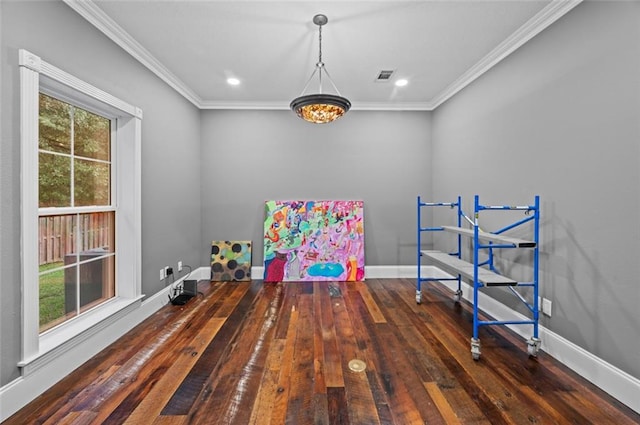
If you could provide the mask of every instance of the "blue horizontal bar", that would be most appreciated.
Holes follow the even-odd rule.
[[[506,205],[490,206],[478,205],[478,209],[481,210],[534,210],[536,206],[512,206]]]
[[[535,324],[535,321],[531,320],[526,320],[528,321],[480,321],[479,320],[478,325],[505,325],[514,324],[512,325],[519,324]]]
[[[459,205],[456,203],[436,203],[420,202],[420,205],[423,206],[446,206],[453,207]]]

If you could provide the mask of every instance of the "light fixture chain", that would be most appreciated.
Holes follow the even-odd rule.
[[[319,63],[322,64],[322,27],[320,24],[319,29]]]
[[[322,61],[322,26],[326,24],[328,20],[325,15],[319,14],[313,17],[313,21],[319,28],[318,36],[319,40],[318,53],[318,61],[302,92],[301,96],[293,100],[290,105],[291,109],[295,111],[297,115],[306,121],[318,124],[332,122],[346,113],[351,107],[351,103],[345,98],[341,96],[335,84],[331,78]],[[318,76],[319,84],[319,92],[315,94],[304,95],[309,85],[317,72]],[[329,94],[323,94],[323,71],[327,73],[327,77],[330,83],[337,95]]]
[[[322,25],[318,25],[319,29],[319,60],[317,66],[319,73],[319,93],[322,93],[322,74],[324,66],[323,62],[322,61]]]

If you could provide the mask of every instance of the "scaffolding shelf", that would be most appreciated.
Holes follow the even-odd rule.
[[[427,250],[420,253],[440,266],[457,275],[458,274],[472,281],[474,280],[474,265],[449,254],[439,251]],[[478,282],[488,286],[516,286],[517,282],[507,277],[482,268],[478,268]]]
[[[498,234],[478,231],[478,237],[480,239],[496,242],[500,242],[513,245],[514,247],[523,248],[535,248],[537,242],[515,238]],[[460,227],[450,226],[442,226],[443,230],[459,234],[473,238],[474,236],[474,230]]]
[[[539,252],[540,200],[538,195],[534,196],[534,203],[530,205],[516,206],[503,205],[495,206],[482,205],[478,195],[474,195],[473,214],[467,215],[462,210],[462,200],[460,195],[454,202],[424,202],[419,195],[417,199],[417,272],[415,300],[417,304],[421,304],[423,283],[443,281],[456,281],[453,298],[456,303],[461,301],[463,295],[462,286],[463,280],[470,282],[470,292],[467,298],[472,302],[473,312],[473,332],[471,340],[471,353],[474,360],[478,360],[481,354],[479,332],[480,326],[495,325],[510,325],[514,324],[533,325],[533,335],[527,342],[527,349],[530,356],[536,356],[540,347],[539,328]],[[480,289],[491,289],[502,288],[502,292],[514,295],[528,309],[530,318],[523,320],[519,317],[513,320],[481,320],[479,313]],[[531,250],[531,255],[519,256],[519,262],[531,262],[531,280],[519,281],[501,274],[495,263],[504,249],[523,248]],[[432,210],[437,207],[446,207],[455,212],[455,222],[447,226],[431,225],[425,228],[422,222],[422,209]],[[526,217],[518,218],[511,213],[506,219],[492,219],[494,223],[501,222],[507,226],[493,230],[481,227],[479,223],[481,212],[491,210],[493,215],[499,211],[520,210]],[[455,236],[455,247],[453,251],[435,250],[422,250],[422,232],[439,232],[451,234],[447,237],[435,238],[430,243],[443,243]],[[449,275],[445,277],[440,273],[422,271],[423,260]],[[505,235],[506,232],[517,227],[521,229],[517,236],[532,234],[528,240]],[[434,214],[432,221],[446,219],[446,214]],[[462,238],[470,238],[470,243],[462,243]],[[463,223],[470,224],[470,228],[463,227]],[[520,268],[527,268],[526,264],[521,264]]]

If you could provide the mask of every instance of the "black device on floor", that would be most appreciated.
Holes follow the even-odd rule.
[[[183,283],[182,292],[178,295],[172,298],[169,295],[170,302],[174,305],[184,305],[191,298],[197,295],[197,280],[185,280]]]
[[[178,295],[173,298],[169,297],[172,304],[175,305],[184,305],[193,296],[183,293]]]
[[[183,294],[187,294],[192,296],[196,296],[197,294],[197,281],[195,280],[185,280],[183,283]]]

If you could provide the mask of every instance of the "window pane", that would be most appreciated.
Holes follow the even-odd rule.
[[[40,274],[39,283],[40,300],[39,311],[40,333],[51,328],[71,317],[75,316],[77,311],[76,288],[76,266],[64,269],[64,265],[75,264],[75,255],[71,255],[75,251],[76,241],[77,215],[61,215],[57,216],[39,217],[39,270]]]
[[[40,266],[41,273],[39,280],[39,313],[40,333],[55,326],[76,315],[76,287],[75,282],[76,268],[75,266],[65,269],[61,268],[63,262],[59,262]]]
[[[39,100],[39,149],[69,154],[71,153],[71,105],[40,93]]]
[[[43,332],[85,311],[94,306],[115,296],[115,212],[99,212],[95,213],[45,216],[39,218],[40,292],[40,332]]]
[[[115,212],[103,212],[99,213],[44,216],[39,218],[39,233],[40,333],[47,330],[110,298],[115,297]],[[97,206],[111,206],[111,120],[41,93],[39,99],[39,208]]]
[[[80,214],[80,254],[82,255],[86,253],[103,255],[115,252],[115,214],[112,212],[103,212],[99,213]]]
[[[74,159],[74,194],[75,206],[110,205],[110,164],[86,160]]]
[[[105,257],[86,263],[80,265],[80,303],[81,313],[108,299],[115,295],[115,265],[114,256],[109,257]],[[87,251],[80,257],[80,261],[92,260],[103,253]]]
[[[99,160],[110,161],[110,120],[79,108],[75,108],[74,117],[74,151],[75,155]]]
[[[82,312],[94,306],[98,303],[115,296],[115,256],[104,257],[115,251],[115,212],[103,212],[101,213],[80,214],[80,251],[77,259],[80,263],[80,306]]]
[[[39,207],[66,207],[71,206],[71,169],[70,171],[71,158],[66,156],[39,152]]]
[[[54,263],[66,262],[64,264],[70,264],[66,257],[76,251],[76,239],[77,215],[60,215],[56,216],[51,216],[39,217],[39,263],[42,273],[43,267]]]

